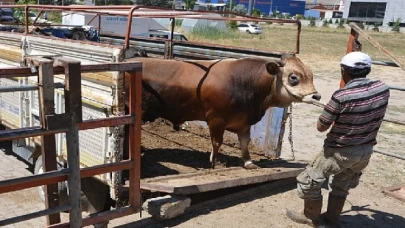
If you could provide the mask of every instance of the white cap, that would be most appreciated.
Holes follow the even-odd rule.
[[[350,52],[342,58],[341,63],[342,64],[347,66],[350,67],[358,69],[371,68],[372,61],[371,60],[370,56],[362,52]]]

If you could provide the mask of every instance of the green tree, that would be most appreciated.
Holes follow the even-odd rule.
[[[325,19],[323,22],[323,27],[328,27],[328,21]]]
[[[255,17],[260,17],[261,13],[260,10],[256,9],[253,9],[252,16]]]
[[[232,10],[234,12],[240,14],[246,14],[247,12],[247,8],[242,4],[237,4],[239,5],[234,6]]]
[[[315,27],[315,18],[314,17],[310,17],[310,25],[309,23],[310,27]]]
[[[396,20],[392,22],[392,27],[391,31],[398,32],[400,32],[400,27],[402,20],[402,18],[397,18]]]
[[[172,3],[168,0],[136,0],[132,1],[139,5],[150,6],[157,6],[165,8],[170,8],[172,7]],[[103,0],[95,0],[98,1],[105,1]],[[119,1],[121,0],[116,0]]]
[[[190,10],[194,9],[194,8],[196,1],[197,0],[182,0],[183,2],[184,4],[185,2],[185,8]]]
[[[327,23],[332,24],[333,22],[332,23],[332,19],[331,17]],[[326,20],[325,19],[325,21],[326,21]]]

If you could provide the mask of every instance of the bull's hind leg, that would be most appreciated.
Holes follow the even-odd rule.
[[[216,160],[219,149],[223,142],[223,137],[225,130],[225,124],[222,119],[216,118],[207,121],[210,133],[212,145],[212,150],[210,158],[211,166],[212,170],[213,169],[215,168]]]
[[[244,162],[244,167],[247,169],[255,169],[260,168],[254,164],[253,163],[250,156],[248,149],[248,146],[251,140],[250,135],[250,127],[237,134],[238,135],[238,139],[240,143],[241,151],[241,156]]]

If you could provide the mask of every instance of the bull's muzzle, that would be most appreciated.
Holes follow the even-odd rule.
[[[315,94],[306,95],[302,100],[302,102],[310,104],[312,104],[323,107],[324,106],[326,105],[320,102],[321,96],[319,93],[313,93]]]

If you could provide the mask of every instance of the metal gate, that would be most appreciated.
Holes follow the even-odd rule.
[[[38,84],[33,86],[22,86],[12,91],[39,90],[39,105],[40,127],[32,127],[0,131],[0,141],[5,141],[40,136],[41,138],[43,164],[46,172],[33,176],[0,181],[0,194],[44,185],[46,210],[36,212],[7,219],[0,221],[0,226],[11,224],[47,215],[47,224],[51,227],[81,227],[106,221],[138,212],[141,206],[140,179],[141,117],[141,96],[142,64],[138,62],[88,65],[83,65],[78,61],[60,57],[26,57],[25,61],[32,63],[32,67],[25,67],[0,69],[0,78],[5,78],[38,76]],[[129,115],[88,120],[83,121],[82,112],[81,73],[88,72],[101,72],[103,71],[118,71],[127,72],[131,75],[128,98],[129,104]],[[81,178],[91,177],[96,175],[128,169],[130,174],[129,187],[129,206],[97,214],[82,218],[80,201],[81,193]],[[80,169],[79,140],[79,130],[83,130],[114,126],[129,125],[129,135],[132,139],[129,144],[129,159],[118,162],[88,167]],[[66,132],[68,168],[57,171],[56,156],[55,134]],[[55,87],[54,74],[65,74],[64,82],[65,112],[61,114],[55,114],[55,103],[54,99]],[[59,205],[58,195],[56,193],[58,188],[57,182],[68,180],[69,199],[66,205]],[[64,211],[69,211],[69,223],[60,224],[60,213]]]

